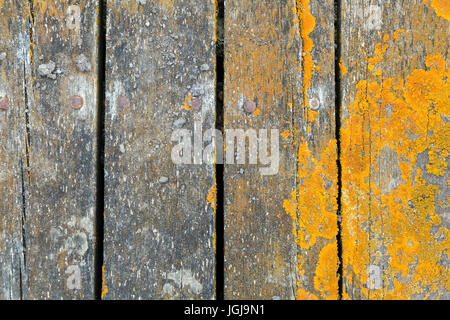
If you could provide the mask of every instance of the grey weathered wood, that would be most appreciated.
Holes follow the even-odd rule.
[[[170,1],[108,1],[106,93],[105,192],[105,278],[103,299],[214,299],[214,211],[206,198],[214,184],[214,165],[175,165],[171,159],[171,151],[175,143],[171,141],[172,132],[178,127],[193,130],[195,118],[202,119],[204,130],[214,127],[215,111],[214,63],[215,53],[215,12],[214,1],[193,0],[188,2],[180,0]],[[200,111],[182,109],[190,93],[203,102]]]
[[[337,298],[337,250],[335,239],[337,231],[336,208],[336,142],[334,138],[334,54],[333,1],[265,1],[242,1],[233,0],[225,2],[225,129],[276,129],[285,134],[280,139],[280,166],[278,174],[271,176],[261,176],[258,165],[225,165],[225,299],[280,299]],[[257,102],[258,112],[251,114],[244,113],[243,104],[249,100]],[[305,32],[311,27],[309,11],[316,17],[316,29]],[[327,217],[330,228],[321,233],[320,226]],[[304,141],[310,153],[298,153]],[[316,71],[307,60],[309,56],[320,70]],[[310,40],[314,42],[315,47],[307,51]],[[323,248],[328,256],[320,259]],[[324,270],[329,270],[325,280]]]
[[[94,297],[94,240],[96,163],[97,75],[96,69],[97,51],[97,0],[78,1],[79,28],[74,28],[74,22],[68,22],[67,17],[73,14],[67,2],[38,1],[3,3],[2,32],[9,41],[1,45],[8,45],[6,60],[2,62],[3,72],[15,72],[1,89],[14,91],[6,92],[14,103],[7,112],[2,112],[2,131],[8,128],[5,124],[11,127],[11,135],[1,139],[10,139],[9,145],[17,141],[7,157],[9,184],[11,188],[5,196],[11,204],[1,213],[11,219],[9,235],[14,247],[2,248],[2,255],[6,254],[14,258],[10,265],[2,263],[2,268],[11,268],[11,287],[17,288],[17,266],[20,265],[21,297],[25,299],[88,299]],[[85,101],[80,109],[71,108],[73,96],[80,96]],[[76,58],[82,54],[89,60],[81,66]],[[24,194],[19,207],[17,198]],[[17,251],[24,255],[17,261]],[[11,298],[19,297],[16,292]],[[85,69],[90,64],[90,70]]]
[[[343,243],[344,299],[449,299],[448,264],[449,235],[448,230],[450,160],[448,151],[449,133],[449,100],[448,96],[449,36],[450,24],[448,20],[450,9],[448,1],[386,1],[344,0],[342,4],[342,44],[343,70],[349,70],[342,75],[343,104],[342,121]]]
[[[25,91],[30,80],[29,72],[25,73],[29,64],[29,55],[28,22],[26,16],[28,11],[26,6],[6,3],[0,6],[0,153],[0,292],[0,299],[20,299],[22,295],[22,282],[26,280],[25,265],[23,223],[23,209],[22,182],[26,177],[26,139],[25,122],[26,100]]]

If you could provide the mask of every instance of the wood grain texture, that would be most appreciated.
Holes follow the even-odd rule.
[[[11,127],[10,145],[16,141],[14,150],[9,150],[8,161],[10,176],[8,198],[10,211],[4,214],[12,218],[9,234],[15,246],[9,248],[8,255],[19,262],[11,263],[11,277],[15,278],[16,270],[20,265],[20,299],[89,299],[94,297],[93,277],[95,194],[97,87],[96,67],[97,51],[96,27],[97,19],[97,1],[78,1],[79,29],[68,23],[68,16],[73,14],[67,2],[37,1],[1,3],[1,8],[7,15],[2,16],[3,30],[6,35],[11,35],[6,59],[1,65],[9,66],[11,81],[4,79],[8,84],[4,89],[15,87],[11,94],[15,103],[3,116],[2,127],[9,122]],[[17,198],[19,190],[22,195],[21,214],[17,217]],[[17,279],[11,279],[10,285],[17,289]],[[86,58],[81,67],[78,58],[81,54]],[[21,258],[17,260],[16,250],[20,250]],[[11,299],[18,297],[16,293],[10,295]]]
[[[344,299],[448,299],[450,286],[448,281],[449,219],[449,140],[450,92],[448,83],[449,15],[448,1],[375,1],[345,0],[342,7],[343,111],[341,139],[342,143]]]
[[[212,0],[132,1],[108,1],[106,97],[105,194],[105,280],[103,294],[103,299],[214,299],[214,236],[215,226],[214,210],[207,199],[214,184],[214,165],[175,165],[170,158],[175,143],[170,140],[175,129],[194,130],[194,121],[202,121],[204,130],[214,128],[215,114],[215,6]],[[195,99],[201,100],[201,107],[197,112],[192,105]]]
[[[28,198],[26,215],[27,267],[27,287],[24,294],[27,299],[92,299],[94,295],[94,263],[96,187],[97,87],[97,0],[79,0],[75,9],[68,2],[42,1],[33,0],[31,21],[32,25],[31,71],[34,81],[28,85],[28,96],[30,100],[29,120],[30,136],[29,157]],[[77,285],[78,272],[82,282]],[[52,61],[56,68],[48,74],[52,68]]]
[[[22,193],[23,189],[22,181],[26,175],[26,127],[25,112],[27,107],[26,98],[26,84],[30,81],[29,72],[25,75],[29,62],[28,55],[29,49],[27,7],[16,3],[0,4],[0,126],[0,216],[0,299],[20,299],[22,295],[22,282],[25,277],[25,256],[24,251],[26,247],[23,241],[23,214],[24,206]]]
[[[334,138],[334,49],[333,6],[332,1],[227,1],[225,5],[225,129],[279,129],[280,136],[280,165],[278,174],[263,176],[256,165],[225,165],[225,299],[292,299],[337,298],[337,249],[335,238],[337,232],[336,179],[336,142]],[[248,100],[257,103],[257,110],[251,114],[244,112],[243,106]]]

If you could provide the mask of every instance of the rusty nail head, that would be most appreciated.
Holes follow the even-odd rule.
[[[10,102],[8,98],[9,97],[1,97],[0,100],[0,110],[7,110],[10,106]]]
[[[313,110],[318,110],[320,106],[320,103],[318,99],[317,98],[313,98],[312,100],[311,98],[310,104],[310,108]]]
[[[191,106],[193,110],[197,111],[200,110],[202,105],[202,101],[201,100],[197,98],[193,98],[191,102]]]
[[[72,96],[71,99],[71,106],[72,108],[77,110],[81,108],[84,104],[84,99],[80,96]]]
[[[129,106],[129,102],[128,98],[124,97],[119,97],[118,102],[118,106],[121,108],[127,108]]]
[[[245,112],[250,113],[254,112],[255,110],[256,112],[256,103],[253,101],[249,100],[244,103],[244,108]]]

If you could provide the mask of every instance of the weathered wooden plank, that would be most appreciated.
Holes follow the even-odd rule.
[[[21,134],[23,140],[19,146],[27,156],[20,160],[23,167],[22,181],[24,185],[23,234],[17,241],[21,242],[24,250],[24,269],[21,274],[23,299],[89,299],[94,297],[93,279],[95,196],[97,81],[95,62],[97,58],[97,1],[92,0],[78,1],[76,6],[69,6],[69,2],[40,1],[35,0],[20,4],[28,10],[20,17],[29,22],[31,27],[14,46],[30,52],[21,53],[23,61],[10,61],[23,69],[20,87],[24,105],[20,111],[21,121],[26,121],[27,130]],[[16,0],[12,6],[20,6]]]
[[[448,78],[449,18],[450,8],[447,1],[380,1],[344,0],[342,8],[343,104],[342,132],[343,204],[343,237],[344,299],[422,299],[449,298],[448,252],[449,248],[449,145],[449,125],[450,107]]]
[[[273,175],[262,175],[259,169],[267,165],[232,165],[228,162],[225,167],[224,195],[225,201],[225,299],[318,299],[336,299],[338,295],[337,268],[338,264],[336,238],[337,230],[337,179],[334,95],[334,26],[333,1],[244,1],[230,0],[225,3],[225,129],[278,129],[281,136],[275,136],[271,143],[280,140],[279,170]],[[252,107],[252,101],[258,108],[253,112],[245,112],[245,107]],[[226,151],[235,152],[226,144]]]
[[[175,164],[171,158],[172,148],[177,144],[170,139],[176,129],[194,130],[194,121],[202,121],[204,130],[214,127],[215,111],[215,19],[214,1],[193,0],[188,2],[180,0],[108,1],[106,92],[105,193],[105,279],[103,299],[214,299],[214,211],[207,199],[214,184],[214,166],[205,164]],[[192,153],[185,149],[184,155],[192,159]]]
[[[15,3],[1,3],[0,9],[0,150],[0,235],[0,299],[20,299],[22,295],[22,278],[25,274],[24,269],[24,252],[25,248],[23,240],[23,212],[22,180],[26,174],[26,163],[25,150],[26,142],[25,121],[26,99],[26,84],[31,79],[24,74],[29,61],[29,50],[27,6]]]

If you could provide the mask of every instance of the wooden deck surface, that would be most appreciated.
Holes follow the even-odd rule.
[[[450,4],[448,0],[152,0],[0,1],[0,300],[69,299],[196,299],[264,299],[333,300],[450,299],[449,255],[450,201],[450,98],[449,73]]]

